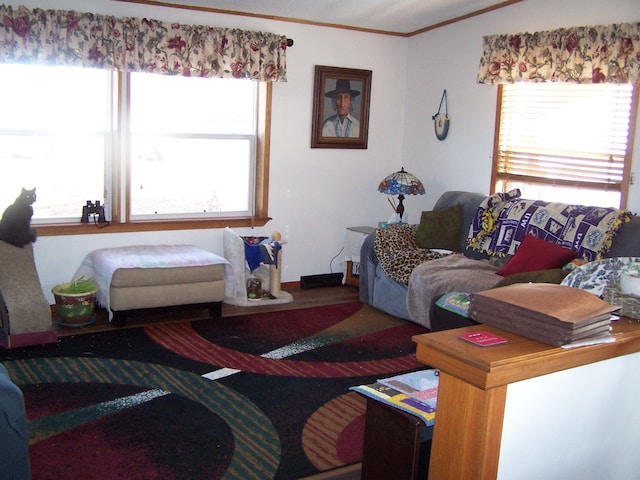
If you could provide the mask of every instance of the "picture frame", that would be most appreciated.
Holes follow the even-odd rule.
[[[311,148],[320,148],[366,149],[368,144],[369,111],[372,74],[371,70],[355,69],[315,65]]]

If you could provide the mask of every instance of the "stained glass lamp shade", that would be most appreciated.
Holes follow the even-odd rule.
[[[380,183],[378,187],[379,192],[390,195],[398,195],[398,200],[399,202],[396,208],[396,212],[401,220],[403,218],[404,210],[403,201],[406,195],[421,195],[425,194],[425,190],[421,181],[412,174],[405,171],[402,166],[401,170],[393,173],[384,178]]]

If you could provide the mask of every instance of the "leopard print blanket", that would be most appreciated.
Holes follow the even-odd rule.
[[[444,254],[427,249],[419,248],[415,242],[415,236],[418,225],[402,224],[404,225],[394,225],[384,229],[377,229],[374,243],[375,249],[380,265],[387,276],[396,281],[407,285],[411,274],[415,267],[426,261],[436,259],[445,256]]]

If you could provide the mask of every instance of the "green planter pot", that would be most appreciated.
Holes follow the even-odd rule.
[[[78,293],[66,293],[71,287],[71,283],[66,283],[55,286],[51,290],[55,298],[57,315],[62,325],[76,325],[89,323],[94,313],[96,293],[98,289],[97,286],[91,290]]]

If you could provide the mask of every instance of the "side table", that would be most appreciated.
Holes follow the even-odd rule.
[[[426,427],[424,422],[416,416],[392,407],[367,396],[365,428],[361,476],[362,480],[415,480],[427,478],[433,427]]]
[[[347,235],[344,250],[343,262],[346,262],[344,283],[347,285],[359,286],[359,278],[357,274],[354,274],[354,268],[357,269],[360,262],[360,250],[364,241],[367,236],[377,230],[373,227],[363,226],[357,226],[355,227],[347,227]]]

